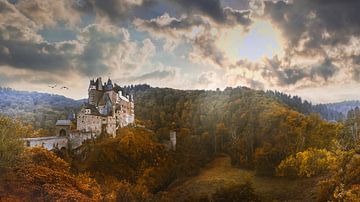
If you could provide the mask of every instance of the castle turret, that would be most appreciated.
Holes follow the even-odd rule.
[[[113,90],[113,85],[111,79],[109,78],[107,82],[106,84],[105,82],[105,89],[106,91],[110,91]]]
[[[91,80],[90,81],[88,92],[88,103],[92,105],[96,105],[102,93],[103,85],[102,87],[101,81],[101,77],[97,78],[95,82],[93,79]]]
[[[97,82],[96,80],[97,86],[97,90],[102,91],[103,89],[101,77],[97,78]]]
[[[93,89],[96,89],[96,85],[93,79],[91,80],[90,81],[88,92],[89,91]]]

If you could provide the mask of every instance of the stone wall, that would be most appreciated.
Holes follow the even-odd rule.
[[[100,134],[101,133],[103,120],[101,119],[104,117],[89,114],[85,114],[85,113],[81,111],[78,115],[77,118],[77,130],[81,132],[95,132]]]
[[[43,147],[49,150],[55,149],[55,148],[59,149],[64,148],[68,148],[68,141],[67,137],[51,136],[49,137],[30,138],[26,138],[22,139],[25,141],[25,146],[30,147],[34,147],[38,146]]]
[[[75,149],[82,145],[84,141],[91,139],[94,140],[97,136],[97,134],[96,133],[88,132],[71,132],[69,136],[69,148],[71,149]]]

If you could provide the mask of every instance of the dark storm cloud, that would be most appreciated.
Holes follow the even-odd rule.
[[[326,58],[324,62],[322,64],[318,65],[315,66],[311,68],[310,72],[310,76],[315,77],[313,76],[318,76],[321,78],[322,78],[327,81],[327,80],[335,75],[335,73],[340,69],[336,66],[335,66],[329,58]]]
[[[114,63],[110,60],[114,54],[123,54],[118,51],[119,45],[126,46],[123,41],[127,41],[129,33],[124,29],[111,25],[89,25],[85,28],[76,30],[78,36],[74,39],[70,41],[54,42],[48,42],[38,33],[45,27],[38,22],[48,14],[52,17],[56,16],[53,12],[47,13],[46,7],[52,6],[48,2],[44,3],[39,1],[22,1],[14,5],[6,1],[0,0],[0,66],[6,66],[18,69],[23,69],[27,72],[34,72],[34,74],[43,73],[55,73],[59,75],[68,75],[71,71],[76,72],[82,75],[92,76],[101,73],[107,73]],[[134,55],[134,49],[140,52],[134,43],[126,50],[130,54]],[[29,8],[35,4],[39,4],[35,13],[30,14],[31,10]],[[60,14],[66,11],[58,5],[57,9]],[[132,62],[127,56],[123,56],[123,60]],[[46,23],[53,24],[54,20],[50,20]],[[138,60],[141,60],[141,54],[138,54]],[[20,9],[16,6],[22,6]]]
[[[262,75],[265,78],[274,78],[278,81],[278,85],[283,86],[296,84],[304,80],[309,80],[314,82],[318,81],[319,77],[321,80],[326,81],[334,76],[335,76],[339,69],[337,66],[336,67],[328,57],[322,63],[308,67],[300,66],[296,65],[288,67],[284,65],[277,57],[272,59],[268,59],[263,72]]]
[[[69,64],[70,56],[68,51],[72,49],[72,44],[63,43],[61,46],[56,46],[52,44],[41,41],[37,41],[31,38],[27,39],[27,37],[31,37],[25,32],[20,28],[9,25],[2,25],[0,28],[0,33],[2,33],[0,36],[0,65],[8,65],[12,66],[16,68],[21,68],[42,71],[61,71],[69,69]],[[10,38],[4,36],[11,36]]]
[[[214,20],[218,22],[224,22],[225,20],[225,16],[223,10],[221,6],[220,0],[171,0],[175,2],[185,10],[190,12],[193,11],[198,11],[201,13],[209,16]]]
[[[284,36],[289,39],[290,45],[294,47],[297,47],[302,39],[305,39],[305,49],[317,49],[321,48],[321,45],[327,45],[334,46],[340,44],[344,44],[348,43],[351,36],[360,36],[360,28],[359,24],[360,20],[360,15],[359,11],[360,7],[360,1],[356,0],[348,0],[344,1],[334,0],[293,0],[293,3],[286,3],[282,1],[273,2],[269,1],[265,1],[265,15],[271,18],[281,29],[284,33]]]

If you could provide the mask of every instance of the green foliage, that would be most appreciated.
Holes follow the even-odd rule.
[[[340,121],[344,119],[344,115],[343,114],[344,110],[341,108],[344,108],[348,104],[359,104],[357,103],[349,103],[343,102],[331,104],[320,104],[314,105],[310,102],[301,99],[301,97],[297,96],[293,96],[277,91],[267,91],[266,93],[267,95],[272,96],[276,98],[293,109],[297,111],[306,115],[310,115],[312,113],[318,113],[323,119],[330,120],[335,120]]]
[[[23,128],[23,126],[19,123],[8,118],[7,118],[0,116],[0,170],[1,174],[3,171],[1,170],[9,168],[13,166],[17,163],[19,156],[22,153],[23,149],[23,141],[20,140],[21,135],[20,135]]]
[[[0,88],[0,114],[13,118],[17,118],[26,124],[30,124],[36,129],[46,129],[52,131],[55,127],[56,120],[61,119],[66,119],[69,113],[74,113],[81,105],[83,101],[78,101],[62,96],[43,93],[32,92],[18,91],[8,88]]]
[[[206,151],[208,155],[221,151],[228,153],[232,158],[233,164],[242,166],[255,167],[259,173],[268,174],[274,173],[276,166],[286,157],[305,150],[310,147],[322,149],[328,149],[331,145],[333,139],[337,137],[342,129],[341,124],[329,123],[321,119],[319,115],[311,114],[307,116],[291,109],[276,98],[261,91],[238,87],[239,88],[228,88],[223,91],[183,91],[171,89],[151,88],[135,92],[135,113],[138,119],[144,120],[150,128],[166,136],[166,128],[172,128],[174,122],[176,130],[187,129],[192,140],[185,144],[188,148],[196,147]],[[201,138],[204,133],[207,137],[206,142],[202,142]]]
[[[311,177],[326,173],[330,171],[332,167],[337,164],[337,158],[330,152],[324,149],[317,149],[311,148],[302,152],[298,152],[296,155],[292,155],[281,161],[277,168],[277,176],[298,177]]]

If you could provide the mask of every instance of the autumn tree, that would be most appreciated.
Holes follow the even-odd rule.
[[[20,163],[8,171],[0,183],[0,198],[7,200],[23,200],[27,201],[33,199],[40,201],[96,201],[102,199],[98,185],[95,180],[84,174],[80,175],[75,175],[70,173],[70,168],[68,163],[53,154],[53,153],[42,148],[31,148],[33,149],[28,149],[21,155]]]
[[[21,134],[21,124],[8,118],[7,118],[0,116],[0,173],[1,173],[5,172],[2,170],[9,168],[13,166],[17,163],[19,159],[19,155],[22,153],[23,149],[23,141],[20,140]]]

